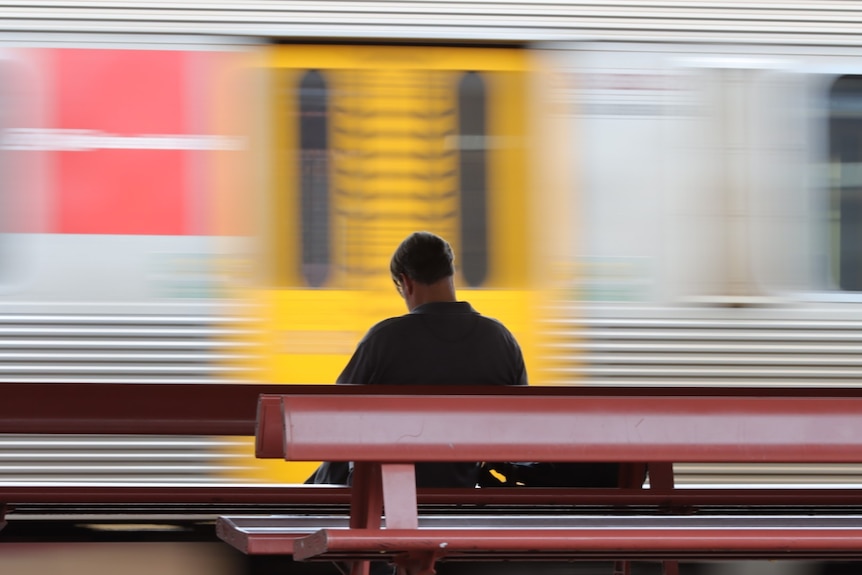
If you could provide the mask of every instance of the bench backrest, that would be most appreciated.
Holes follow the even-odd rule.
[[[258,448],[270,454],[281,453],[288,460],[372,461],[389,462],[505,460],[513,461],[776,462],[862,462],[862,397],[665,396],[553,396],[544,391],[537,395],[370,395],[292,394],[260,399],[270,407],[258,414],[266,417],[258,423]],[[268,446],[261,439],[263,430],[269,430]],[[281,420],[271,421],[278,414]]]
[[[286,393],[301,390],[307,386],[252,384],[147,384],[95,383],[0,383],[0,433],[93,434],[134,434],[221,435],[252,436],[255,432],[256,408],[260,394]]]

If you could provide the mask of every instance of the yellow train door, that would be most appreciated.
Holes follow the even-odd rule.
[[[364,333],[376,321],[407,312],[389,277],[389,258],[402,239],[415,230],[428,230],[447,238],[456,252],[458,299],[470,301],[479,312],[505,322],[520,340],[530,370],[534,341],[528,271],[534,255],[529,227],[528,127],[530,54],[520,49],[396,46],[289,45],[273,47],[262,74],[267,104],[254,112],[257,128],[252,149],[258,172],[254,232],[260,254],[252,259],[255,281],[247,296],[257,311],[253,340],[260,381],[276,383],[333,383]],[[281,479],[300,481],[308,475],[310,467],[286,466],[296,470]]]

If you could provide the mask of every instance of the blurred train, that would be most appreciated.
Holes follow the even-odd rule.
[[[712,3],[684,7],[668,2],[618,4],[602,10],[579,2],[524,4],[475,2],[417,3],[310,3],[305,13],[286,6],[210,6],[192,1],[181,11],[157,6],[108,7],[85,2],[74,15],[34,3],[29,21],[0,7],[0,21],[14,22],[0,37],[0,375],[7,381],[332,382],[369,325],[405,310],[388,277],[387,260],[402,237],[419,228],[449,237],[457,254],[459,296],[511,327],[523,346],[534,385],[856,386],[862,378],[862,55],[858,8]],[[106,444],[83,437],[0,437],[0,481],[300,481],[310,468],[293,466],[287,475],[255,466],[246,444],[232,438],[119,438]],[[861,470],[851,467],[807,469],[678,467],[678,483],[859,483]]]

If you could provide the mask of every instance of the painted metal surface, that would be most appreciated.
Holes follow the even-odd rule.
[[[356,396],[333,401],[325,396],[293,395],[284,397],[287,460],[353,460],[397,462],[436,461],[527,461],[774,462],[858,462],[862,455],[862,399],[853,397],[632,397],[611,395],[599,397]]]
[[[785,558],[824,557],[858,557],[862,552],[862,523],[858,517],[832,524],[825,520],[815,519],[792,526],[783,526],[783,517],[761,526],[744,518],[734,524],[723,516],[697,527],[665,527],[656,517],[636,527],[636,521],[621,521],[615,526],[588,525],[580,528],[466,529],[459,528],[416,530],[349,530],[325,529],[293,541],[294,557],[300,560],[326,555],[327,560],[334,557],[373,558],[420,552],[434,553],[436,557],[501,558],[534,559],[538,556],[563,558],[596,559],[684,557],[689,558],[763,558],[778,555]]]
[[[350,519],[345,515],[341,516],[322,515],[265,517],[257,516],[219,517],[216,524],[216,531],[219,538],[247,554],[293,554],[293,541],[298,538],[324,527],[347,528]],[[277,521],[277,527],[272,529],[273,520]]]
[[[174,385],[93,383],[87,384],[52,384],[0,383],[0,433],[118,434],[254,435],[258,395],[284,389],[283,385],[220,384],[211,385],[179,384]]]
[[[282,401],[280,396],[274,395],[260,395],[258,402],[258,408],[256,420],[255,439],[255,458],[280,458],[284,456],[284,431],[282,414]]]
[[[763,516],[765,499],[750,498],[751,507],[723,513],[695,512],[710,500],[722,506],[734,505],[730,490],[695,494],[679,515],[669,463],[680,461],[858,461],[862,398],[836,395],[817,397],[769,392],[765,396],[693,393],[689,395],[577,395],[530,388],[522,392],[468,395],[408,395],[298,394],[281,396],[285,457],[355,461],[348,525],[296,524],[296,517],[248,520],[225,518],[219,520],[219,537],[246,553],[292,554],[296,560],[337,559],[353,562],[352,573],[364,570],[368,560],[391,559],[410,575],[433,574],[435,562],[442,558],[479,560],[604,559],[621,560],[652,558],[665,560],[665,573],[678,573],[678,558],[842,558],[862,555],[862,516],[807,509],[805,515],[782,511]],[[490,512],[472,520],[455,514],[432,526],[420,512],[412,463],[417,461],[498,460],[517,461],[657,461],[654,512],[648,515],[618,513],[627,496],[638,489],[605,489],[611,509],[601,515],[513,516],[504,512]],[[260,415],[273,418],[276,396],[261,399]],[[808,493],[788,491],[786,504],[797,508]],[[502,490],[501,501],[513,505],[521,489]],[[484,490],[457,490],[474,504]],[[848,506],[853,498],[833,500],[840,506]],[[519,503],[535,507],[537,500],[521,499]]]
[[[371,410],[368,399],[405,391],[401,386],[295,385],[233,383],[211,384],[178,383],[174,384],[98,382],[45,383],[34,385],[22,382],[0,382],[0,433],[108,434],[113,433],[162,434],[175,432],[181,434],[200,433],[254,435],[259,396],[271,396],[279,403],[282,396],[314,395],[318,397],[332,395],[348,397],[347,406],[360,397]],[[637,398],[644,396],[744,396],[850,398],[862,401],[862,390],[823,389],[811,390],[764,390],[756,389],[710,390],[698,388],[651,389],[621,388],[614,392]],[[448,396],[469,396],[482,397],[488,394],[547,397],[573,397],[606,395],[607,389],[583,387],[544,387],[512,388],[461,386],[449,388],[411,387],[411,394],[444,393]]]

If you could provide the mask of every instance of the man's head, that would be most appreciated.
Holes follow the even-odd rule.
[[[405,299],[410,310],[418,305],[434,301],[454,301],[455,297],[453,280],[454,270],[454,254],[449,244],[443,238],[425,231],[412,233],[398,247],[392,257],[390,264],[390,272],[398,290]]]

